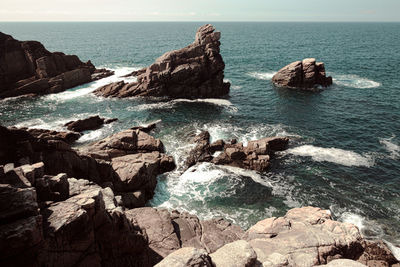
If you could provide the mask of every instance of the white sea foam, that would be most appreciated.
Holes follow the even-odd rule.
[[[350,223],[356,226],[361,232],[364,230],[365,226],[365,219],[361,216],[357,214],[349,212],[345,212],[341,214],[340,219],[341,221],[346,223]]]
[[[399,145],[396,143],[394,141],[395,136],[390,137],[392,138],[380,139],[380,142],[390,154],[390,157],[393,159],[399,159],[400,157],[400,145]]]
[[[271,80],[272,78],[277,72],[269,71],[271,72],[254,72],[248,73],[249,76],[256,79],[263,80]]]
[[[86,84],[79,86],[63,92],[55,94],[52,94],[44,96],[44,99],[49,100],[63,101],[77,98],[88,94],[100,87],[106,85],[110,83],[119,81],[123,80],[127,82],[133,82],[137,78],[133,77],[122,78],[121,76],[128,74],[133,71],[140,68],[126,67],[119,68],[113,69],[115,73],[114,75],[108,77]]]
[[[400,247],[395,246],[391,243],[385,240],[383,241],[387,244],[389,248],[392,252],[396,259],[400,261]]]
[[[223,99],[218,99],[211,98],[207,99],[196,99],[192,100],[188,99],[175,99],[167,102],[163,102],[147,104],[143,104],[132,107],[130,109],[140,110],[161,109],[173,108],[176,104],[181,103],[207,103],[212,104],[223,107],[227,109],[232,112],[237,112],[238,110],[229,100]]]
[[[95,140],[100,138],[103,135],[104,129],[100,129],[92,131],[91,131],[81,136],[77,141],[78,143],[82,143]]]
[[[376,88],[381,86],[382,85],[378,82],[374,81],[367,78],[364,78],[357,75],[333,75],[333,81],[338,85],[355,88],[361,88],[359,89],[369,88]]]
[[[284,136],[298,138],[301,136],[288,132],[285,126],[281,124],[270,125],[268,124],[259,124],[251,126],[245,128],[239,127],[235,125],[225,123],[221,123],[217,124],[213,123],[211,124],[206,124],[201,127],[200,130],[208,130],[211,136],[211,141],[214,141],[220,139],[228,140],[234,138],[246,145],[248,141],[255,140],[266,137],[271,136]]]
[[[369,156],[364,156],[352,151],[345,150],[336,148],[328,148],[318,147],[311,145],[304,145],[289,149],[284,152],[286,154],[293,154],[293,155],[306,157],[307,156],[312,157],[313,160],[321,162],[323,161],[330,162],[346,166],[363,166],[370,167],[374,165],[374,160]]]

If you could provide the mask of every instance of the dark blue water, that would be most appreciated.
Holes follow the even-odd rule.
[[[117,76],[150,64],[166,51],[183,47],[193,41],[196,29],[204,23],[0,23],[0,31],[13,35],[16,39],[41,41],[49,50],[75,54],[84,60],[91,60],[97,66],[115,69],[118,75],[59,94],[28,100],[9,100],[0,102],[0,124],[60,129],[66,121],[95,114],[107,117],[118,117],[120,122],[83,135],[77,146],[99,139],[133,125],[162,120],[154,135],[163,140],[168,150],[180,164],[190,149],[190,138],[200,130],[209,130],[213,139],[236,138],[243,141],[276,135],[290,136],[291,140],[290,149],[275,160],[271,172],[265,174],[205,164],[195,167],[195,172],[187,172],[182,175],[179,171],[160,177],[155,197],[149,205],[189,211],[203,218],[223,216],[246,228],[264,217],[283,215],[290,208],[305,205],[313,205],[331,209],[337,219],[358,224],[365,236],[383,238],[400,245],[400,78],[400,23],[213,23],[222,32],[221,51],[226,64],[226,77],[232,84],[230,98],[222,100],[209,99],[204,101],[169,101],[161,99],[102,99],[89,93],[102,84],[121,79]],[[274,72],[289,63],[307,57],[314,57],[325,63],[327,71],[334,79],[334,85],[320,94],[273,88],[270,81]]]

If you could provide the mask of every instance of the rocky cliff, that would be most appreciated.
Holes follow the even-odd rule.
[[[91,62],[84,63],[75,55],[66,55],[61,52],[50,53],[40,42],[34,41],[18,41],[11,36],[0,32],[0,98],[12,97],[30,94],[37,95],[43,94],[56,93],[112,74],[112,72],[103,69],[98,71]]]
[[[208,24],[199,28],[196,34],[195,41],[187,47],[181,49],[168,52],[160,57],[150,66],[134,73],[137,77],[137,82],[130,83],[126,83],[122,81],[106,85],[97,89],[94,93],[99,96],[110,97],[156,96],[165,96],[173,98],[212,98],[221,97],[229,93],[230,84],[223,81],[225,64],[220,53],[220,41],[221,33],[216,31],[212,25]]]

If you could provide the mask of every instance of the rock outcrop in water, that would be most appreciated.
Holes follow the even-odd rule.
[[[208,24],[199,28],[196,34],[195,42],[186,47],[181,49],[168,52],[160,57],[150,66],[134,73],[137,77],[137,82],[130,83],[126,83],[122,81],[103,86],[97,89],[94,93],[99,96],[110,97],[156,96],[165,96],[173,98],[212,98],[221,97],[229,93],[230,84],[223,81],[225,64],[220,53],[220,41],[221,33],[216,31],[212,25]]]
[[[277,151],[284,151],[287,147],[290,140],[286,137],[272,137],[248,142],[247,146],[243,146],[243,143],[237,143],[235,140],[230,143],[226,143],[222,140],[218,140],[211,144],[210,143],[210,134],[206,131],[196,136],[193,141],[197,145],[190,153],[185,163],[185,167],[186,169],[194,165],[199,162],[210,162],[219,165],[226,165],[255,170],[261,172],[268,170],[271,156]],[[220,152],[219,155],[214,156],[214,152]]]
[[[67,89],[95,80],[111,75],[112,72],[104,69],[100,70],[96,70],[94,65],[89,61],[85,64],[75,55],[66,55],[60,52],[50,53],[40,42],[34,41],[20,41],[16,40],[11,36],[0,32],[0,99],[10,97],[25,95],[37,95],[61,92]]]
[[[80,132],[88,130],[92,130],[100,128],[103,124],[108,124],[118,120],[117,118],[110,119],[100,118],[98,115],[87,118],[69,122],[64,125],[68,130],[76,132]]]
[[[324,63],[320,62],[317,63],[314,58],[309,58],[302,61],[297,61],[290,64],[278,71],[278,73],[273,76],[272,81],[274,84],[280,87],[293,88],[307,89],[312,90],[317,86],[321,86],[326,87],[332,85],[332,77],[326,77],[326,75]]]

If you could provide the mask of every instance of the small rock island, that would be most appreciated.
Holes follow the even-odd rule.
[[[314,90],[318,86],[327,87],[332,85],[332,77],[326,77],[326,75],[324,63],[320,62],[316,62],[316,58],[308,58],[301,61],[297,61],[290,64],[281,69],[273,76],[272,81],[275,86],[281,87],[297,89]]]

